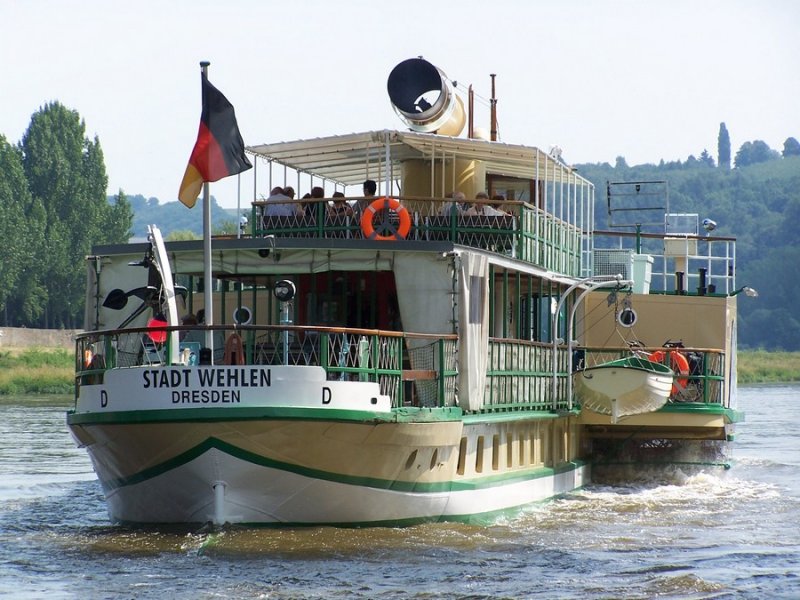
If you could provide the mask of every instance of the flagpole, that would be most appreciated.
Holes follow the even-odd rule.
[[[204,273],[204,305],[205,323],[210,326],[214,324],[214,317],[212,295],[213,290],[212,286],[211,267],[212,258],[211,249],[211,214],[210,191],[209,183],[206,180],[203,184],[203,251]],[[211,364],[214,364],[214,355],[215,355],[213,330],[208,329],[205,333],[205,346],[211,350]],[[201,61],[200,64],[203,77],[207,79],[208,73],[209,61]]]

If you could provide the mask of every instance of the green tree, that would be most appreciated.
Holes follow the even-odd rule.
[[[728,170],[731,168],[731,147],[730,138],[725,123],[720,123],[718,138],[718,163],[719,167]]]
[[[746,142],[741,146],[734,159],[734,163],[737,168],[768,161],[780,157],[779,152],[772,150],[764,141],[758,140]]]
[[[784,145],[783,153],[782,154],[784,158],[788,156],[800,156],[800,143],[795,137],[790,137],[785,140]]]
[[[712,168],[715,167],[714,159],[708,152],[705,148],[699,158],[700,162],[705,165]]]
[[[165,241],[186,241],[202,239],[202,237],[194,232],[189,230],[174,230],[165,235]]]
[[[126,242],[133,236],[132,225],[134,213],[130,202],[126,194],[120,189],[118,193],[114,198],[114,201],[109,210],[109,216],[105,231],[106,237],[95,241],[95,243],[115,243]]]
[[[44,237],[41,254],[47,257],[40,280],[48,291],[44,313],[35,325],[47,327],[78,327],[81,323],[84,303],[85,265],[84,257],[89,254],[93,243],[125,242],[130,228],[130,208],[123,196],[112,207],[106,197],[107,179],[102,150],[98,139],[90,140],[85,137],[85,125],[76,111],[68,109],[56,101],[47,105],[34,114],[21,142],[25,174],[34,200],[39,202],[44,212]]]
[[[0,201],[0,237],[3,241],[3,259],[0,263],[0,307],[4,312],[6,324],[14,324],[8,322],[9,308],[9,301],[13,298],[21,277],[30,268],[31,248],[25,220],[25,208],[31,203],[30,194],[22,165],[22,157],[18,149],[10,145],[4,136],[0,135]]]

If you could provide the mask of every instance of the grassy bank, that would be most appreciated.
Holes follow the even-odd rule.
[[[41,348],[0,351],[0,394],[72,394],[74,382],[74,359],[71,351],[61,349]],[[738,355],[738,380],[741,384],[792,382],[800,381],[800,352],[770,352],[759,350],[757,351],[740,351]]]
[[[73,392],[74,380],[74,356],[72,351],[62,349],[42,348],[31,348],[22,350],[6,350],[0,351],[0,394],[6,395],[17,394],[68,394]]]
[[[762,350],[755,351],[738,351],[738,380],[739,384],[758,383],[800,382],[800,352],[770,352]]]

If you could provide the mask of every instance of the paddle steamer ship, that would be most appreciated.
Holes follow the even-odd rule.
[[[588,484],[593,461],[618,461],[620,448],[666,452],[675,445],[729,440],[734,422],[736,301],[734,240],[685,231],[637,236],[615,232],[613,245],[599,242],[606,234],[595,230],[595,187],[553,152],[476,137],[458,137],[466,119],[462,103],[441,71],[420,58],[398,64],[389,79],[390,100],[411,130],[384,130],[251,146],[259,190],[277,183],[345,190],[371,179],[378,182],[378,197],[350,198],[351,210],[335,215],[329,198],[306,200],[302,213],[275,217],[264,199],[254,199],[245,232],[212,240],[213,303],[204,302],[204,254],[202,241],[164,242],[154,226],[146,243],[95,247],[87,260],[86,332],[77,337],[75,407],[66,417],[73,437],[89,453],[105,494],[112,521],[126,523],[403,525],[427,521],[488,519]],[[670,373],[678,369],[668,403],[655,411],[619,418],[580,407],[572,372],[644,352],[659,352]],[[456,189],[472,200],[482,190],[500,201],[477,201],[470,212],[449,196]],[[182,316],[202,310],[212,304],[212,324],[183,324]],[[692,358],[690,371],[672,363],[673,353]],[[682,347],[660,348],[666,339],[682,340]],[[274,174],[292,173],[296,180],[276,181]],[[631,348],[634,338],[653,346]]]

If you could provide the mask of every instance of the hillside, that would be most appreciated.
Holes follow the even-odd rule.
[[[627,181],[667,180],[669,184],[669,211],[675,213],[698,213],[700,218],[711,218],[718,223],[716,235],[737,237],[737,284],[752,286],[759,291],[759,297],[744,299],[739,303],[739,347],[791,350],[800,350],[800,310],[796,307],[800,294],[800,280],[796,276],[800,262],[800,235],[796,224],[800,222],[800,156],[789,156],[730,170],[720,169],[697,163],[692,166],[677,164],[611,167],[607,164],[575,165],[580,173],[596,185],[596,228],[608,229],[607,214],[606,181]]]
[[[157,198],[146,198],[141,195],[127,196],[134,213],[133,224],[133,238],[145,238],[147,234],[147,224],[157,224],[165,236],[173,232],[191,232],[201,238],[203,230],[203,216],[200,202],[191,210],[177,201],[161,204]],[[223,208],[218,205],[212,194],[211,201],[212,231],[234,233],[236,224],[239,220],[236,210]],[[242,208],[242,213],[249,215],[249,205]]]

